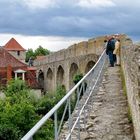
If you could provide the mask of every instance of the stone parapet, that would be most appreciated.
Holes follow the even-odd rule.
[[[132,117],[134,128],[136,140],[140,140],[140,46],[137,46],[133,44],[130,38],[126,37],[126,38],[122,40],[121,57],[121,62],[122,68],[124,75],[126,85],[127,93],[128,100],[130,108],[132,115]]]
[[[47,56],[42,60],[35,60],[34,64],[35,66],[42,65],[49,63],[65,60],[71,58],[82,56],[90,54],[94,54],[99,55],[101,54],[104,48],[104,42],[105,36],[101,36],[103,37],[99,37],[91,39],[90,39],[87,41],[83,41],[76,44],[74,44],[70,46],[66,49],[61,50],[57,52],[55,52]]]

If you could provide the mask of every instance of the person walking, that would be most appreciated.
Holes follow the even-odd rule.
[[[113,35],[112,38],[112,40],[114,44],[114,50],[115,48],[115,44],[117,40],[116,39],[115,35]],[[116,54],[113,54],[113,58],[115,64],[116,62]]]
[[[115,43],[113,38],[111,37],[113,36],[110,36],[108,41],[106,49],[106,53],[109,57],[110,67],[114,67],[114,57],[113,52],[115,48]]]
[[[115,43],[115,48],[113,52],[113,54],[117,55],[116,56],[116,66],[120,66],[120,46],[121,48],[120,40],[118,38],[117,41]]]

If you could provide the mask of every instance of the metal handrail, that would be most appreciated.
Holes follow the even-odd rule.
[[[60,131],[60,127],[57,132],[57,110],[66,102],[68,103],[66,104],[69,110],[69,120],[68,118],[69,124],[69,133],[67,138],[65,139],[71,139],[71,135],[73,130],[77,123],[78,121],[79,123],[80,116],[88,101],[92,93],[94,88],[98,81],[97,81],[101,74],[101,72],[103,68],[103,66],[106,60],[106,55],[104,50],[97,62],[93,67],[78,83],[62,98],[47,114],[38,122],[36,124],[21,140],[29,140],[33,139],[33,135],[40,129],[50,117],[54,114],[55,118],[55,140],[57,140],[59,139],[59,135],[58,131],[59,131]],[[79,100],[80,92],[79,90],[78,96],[77,105],[79,109],[79,113],[77,118],[76,121],[72,127],[72,121],[71,106],[70,104],[71,100],[70,98],[80,86],[84,82],[87,80],[87,77],[92,77],[90,76],[93,72],[94,75],[94,70],[96,70],[97,71],[94,78],[88,81],[89,84],[87,85],[89,86],[87,91],[83,94],[89,95],[88,96],[86,99],[84,106],[80,107],[82,108],[80,110]],[[99,63],[102,67],[100,68],[98,68]],[[93,79],[95,78],[98,79],[94,82],[95,79]],[[85,88],[83,85],[81,88]],[[65,116],[61,117],[64,118],[64,117]],[[95,85],[91,85],[92,84],[93,84]],[[92,86],[92,88],[90,87]],[[78,139],[80,139],[79,137]],[[92,83],[93,82],[95,83]],[[80,124],[79,125],[80,127]]]

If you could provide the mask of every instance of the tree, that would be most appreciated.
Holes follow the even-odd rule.
[[[74,75],[74,77],[73,77],[73,81],[75,83],[75,86],[83,78],[83,74],[82,73]],[[81,92],[80,92],[80,99],[81,99],[81,97],[83,96],[84,90],[82,86],[82,83],[79,85],[79,87],[78,87],[81,90]],[[84,87],[86,89],[87,88],[87,83],[83,81],[84,82]],[[77,95],[76,95],[76,100],[77,100]],[[81,90],[81,88],[83,89]],[[77,94],[77,93],[76,93]]]
[[[39,46],[34,52],[33,49],[28,49],[28,51],[26,53],[26,57],[25,61],[28,62],[31,57],[32,59],[32,60],[36,58],[36,57],[40,55],[43,56],[50,54],[50,51],[46,49],[41,46]]]
[[[76,85],[83,77],[83,74],[81,73],[79,74],[74,75],[73,80],[73,81]]]
[[[22,136],[26,134],[29,130],[40,118],[41,117],[37,114],[36,113],[36,108],[35,108],[33,103],[32,102],[32,98],[29,93],[30,92],[26,85],[24,81],[17,79],[19,80],[13,80],[9,82],[7,87],[4,92],[6,96],[6,98],[2,100],[0,98],[0,139],[3,140],[17,140],[21,139]]]
[[[54,94],[50,93],[44,96],[38,103],[36,109],[37,107],[37,112],[40,116],[40,114],[44,115],[48,112],[62,99],[66,93],[66,90],[64,86],[58,86]],[[62,116],[62,112],[64,109],[64,105],[62,105],[57,113],[58,113],[58,116],[56,117],[60,118]]]
[[[1,107],[0,114],[0,121],[1,119],[0,128],[0,139],[7,140],[17,140],[21,139],[22,136],[26,134],[29,130],[37,121],[40,117],[35,113],[35,107],[31,104],[27,98],[22,98],[22,100],[16,97],[16,102],[14,103],[12,102],[12,98],[14,97],[9,97],[4,100],[0,100],[0,109]]]
[[[19,79],[17,80],[11,80],[8,84],[7,88],[4,91],[6,97],[3,99],[0,98],[0,140],[20,140],[42,117],[42,114],[38,115],[36,112],[37,110],[36,105],[38,102],[34,100],[32,94],[31,96],[30,91],[26,85],[27,84],[23,81]],[[35,134],[34,139],[37,140],[53,140],[54,136],[54,125],[52,120],[50,119],[47,123],[46,125],[45,125]]]
[[[28,49],[28,51],[26,53],[26,57],[25,61],[28,62],[31,57],[34,59],[35,57],[35,53],[34,55],[33,49]]]
[[[50,51],[46,49],[41,46],[39,46],[35,51],[35,56],[43,55],[47,55],[51,52]]]

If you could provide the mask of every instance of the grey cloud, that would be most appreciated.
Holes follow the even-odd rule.
[[[58,6],[54,8],[46,9],[38,9],[34,10],[30,9],[23,4],[18,2],[14,0],[10,3],[9,0],[6,0],[3,2],[0,1],[0,33],[11,33],[29,35],[39,35],[64,36],[91,37],[94,35],[101,35],[113,33],[125,33],[137,39],[140,31],[139,25],[140,21],[139,15],[140,11],[140,4],[137,0],[133,0],[133,7],[132,2],[128,2],[128,0],[124,0],[123,2],[119,0],[114,0],[116,5],[115,7],[95,9],[77,8],[75,5],[76,0],[57,0]]]

